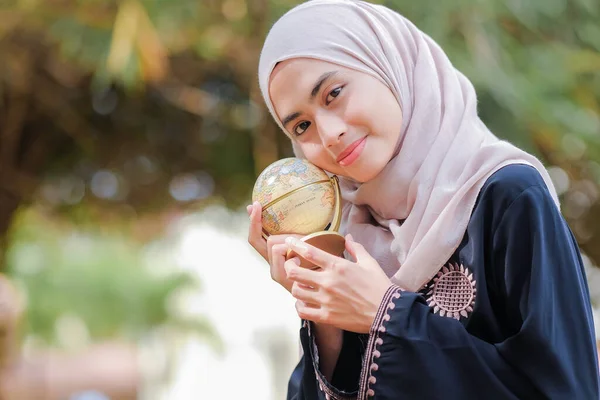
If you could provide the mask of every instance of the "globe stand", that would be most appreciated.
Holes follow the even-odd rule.
[[[345,249],[345,237],[338,233],[333,231],[319,231],[303,237],[300,240],[335,256],[341,257]],[[287,259],[298,257],[300,260],[300,266],[305,268],[314,269],[319,269],[319,267],[310,262],[292,250],[287,251]]]

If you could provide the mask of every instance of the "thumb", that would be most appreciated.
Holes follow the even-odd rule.
[[[352,235],[348,234],[346,236],[345,247],[348,252],[355,260],[358,263],[373,259],[363,246],[359,243],[354,241]]]

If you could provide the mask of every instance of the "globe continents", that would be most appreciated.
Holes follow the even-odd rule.
[[[329,177],[324,171],[308,161],[297,158],[286,158],[277,161],[267,167],[259,176],[254,186],[252,197],[254,201],[258,201],[262,207],[262,222],[263,228],[269,235],[280,234],[295,234],[306,235],[326,229],[334,214],[336,201],[334,185]]]

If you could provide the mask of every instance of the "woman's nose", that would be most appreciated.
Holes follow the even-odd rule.
[[[347,127],[343,119],[336,115],[331,113],[323,113],[315,118],[317,127],[323,146],[327,148],[337,144],[346,131]]]

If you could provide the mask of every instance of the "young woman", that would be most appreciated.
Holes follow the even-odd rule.
[[[405,18],[385,7],[359,1],[314,0],[292,9],[273,26],[264,44],[259,67],[259,81],[264,99],[274,119],[291,140],[297,155],[340,177],[344,202],[342,231],[346,236],[347,259],[335,257],[288,236],[272,236],[266,241],[261,238],[261,206],[256,203],[248,207],[251,223],[248,242],[270,263],[272,277],[296,297],[297,311],[303,322],[300,333],[304,354],[289,382],[289,399],[599,399],[599,388],[593,321],[583,265],[575,239],[561,215],[557,195],[545,168],[535,157],[494,136],[478,117],[476,93],[468,79],[455,69],[437,44]],[[292,249],[321,268],[314,270],[298,267],[297,259],[285,260],[287,249]]]

